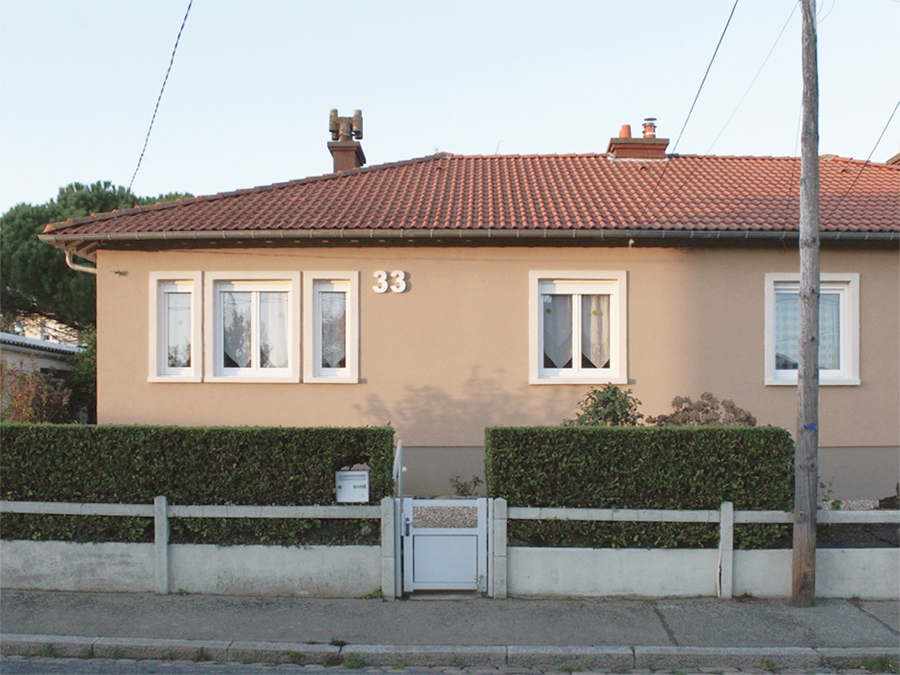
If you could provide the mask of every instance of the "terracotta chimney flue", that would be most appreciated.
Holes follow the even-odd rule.
[[[661,160],[666,158],[665,151],[668,145],[668,139],[657,139],[656,134],[656,118],[645,118],[643,125],[643,137],[631,138],[630,125],[622,125],[618,137],[611,138],[606,152],[611,158],[628,160],[641,159]]]
[[[328,143],[328,147],[333,157],[334,163],[334,172],[344,171],[356,169],[365,165],[366,159],[361,146],[357,139],[362,139],[363,135],[362,120],[362,113],[357,109],[352,117],[339,117],[336,108],[330,111],[329,125],[332,141]]]

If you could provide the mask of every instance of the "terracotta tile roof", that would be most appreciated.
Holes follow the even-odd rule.
[[[427,157],[267,186],[96,215],[48,226],[43,238],[58,245],[79,237],[94,241],[157,233],[248,233],[352,232],[424,231],[436,234],[515,231],[552,234],[576,231],[740,232],[755,233],[795,232],[798,228],[799,158],[707,156],[674,156],[664,160],[623,160],[600,154],[521,156],[463,156],[439,154]],[[821,159],[820,229],[824,233],[900,233],[900,167],[826,156]]]

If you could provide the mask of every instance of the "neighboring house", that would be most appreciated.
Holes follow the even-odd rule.
[[[82,350],[80,347],[55,341],[28,337],[11,333],[0,332],[0,358],[9,365],[20,366],[29,371],[36,370],[45,373],[71,370],[73,357]]]
[[[647,415],[670,412],[672,397],[710,391],[751,411],[761,422],[796,429],[799,158],[668,155],[650,120],[642,138],[632,138],[626,127],[602,154],[526,156],[434,156],[369,167],[348,120],[334,135],[335,174],[92,216],[47,226],[42,240],[97,262],[98,400],[100,423],[208,425],[392,425],[407,449],[407,487],[419,494],[446,492],[448,476],[480,474],[484,427],[492,425],[554,425],[569,417],[589,387],[613,382],[631,389]],[[900,166],[824,156],[821,160],[822,330],[820,410],[820,475],[840,498],[875,498],[893,494],[900,462]]]

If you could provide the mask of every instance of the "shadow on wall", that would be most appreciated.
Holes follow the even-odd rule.
[[[485,426],[555,425],[573,415],[582,392],[580,388],[535,388],[525,384],[517,392],[504,389],[500,383],[507,380],[502,370],[495,371],[495,377],[483,377],[475,367],[469,376],[458,388],[459,394],[442,387],[409,385],[404,388],[404,394],[395,401],[389,401],[378,395],[369,395],[364,406],[357,406],[358,412],[381,423],[390,422],[405,445],[438,446],[483,446]]]

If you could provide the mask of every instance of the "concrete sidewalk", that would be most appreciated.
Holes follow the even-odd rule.
[[[435,665],[626,670],[714,667],[749,668],[854,668],[876,660],[900,659],[900,605],[894,601],[821,600],[811,609],[794,608],[785,600],[644,599],[498,600],[469,597],[462,599],[418,599],[389,602],[361,599],[314,599],[175,595],[1,591],[0,596],[0,641],[3,654],[33,654],[41,651],[62,656],[78,656],[181,659],[201,656],[222,661],[315,663],[334,666],[348,660],[369,665]]]

